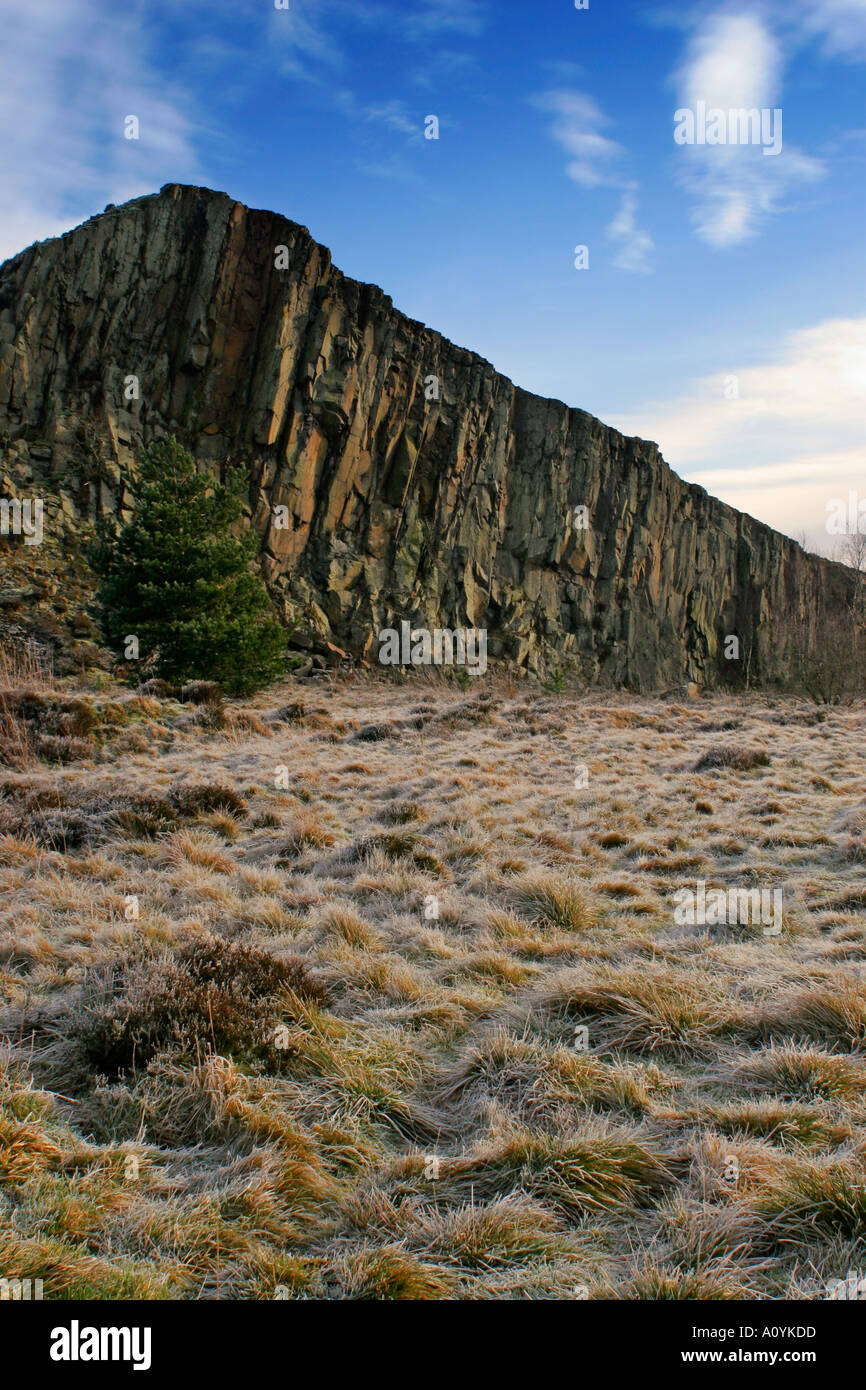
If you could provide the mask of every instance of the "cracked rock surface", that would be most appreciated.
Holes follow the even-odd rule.
[[[822,605],[843,606],[854,578],[845,568],[805,553],[796,543],[675,476],[653,442],[625,437],[585,412],[523,391],[482,359],[397,311],[382,289],[346,278],[305,228],[274,213],[248,209],[220,192],[169,184],[158,193],[112,208],[60,238],[33,245],[0,267],[0,495],[45,497],[46,543],[62,575],[66,541],[105,511],[129,510],[128,478],[139,447],[171,431],[213,470],[243,460],[249,471],[249,522],[260,536],[262,572],[299,645],[323,652],[328,644],[375,662],[379,630],[407,619],[417,627],[486,627],[490,654],[533,670],[558,665],[593,681],[651,688],[692,680],[706,687],[731,674],[723,654],[725,635],[737,634],[755,681],[785,676],[793,622],[818,627]],[[4,536],[3,562],[21,540]],[[576,523],[577,507],[586,507],[586,528]]]

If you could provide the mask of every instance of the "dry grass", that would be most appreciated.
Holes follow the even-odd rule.
[[[116,1298],[589,1298],[704,1299],[823,1297],[827,1283],[862,1265],[866,1222],[866,708],[834,707],[818,722],[804,703],[716,697],[684,706],[621,695],[581,698],[491,681],[464,694],[444,685],[333,679],[316,691],[289,683],[244,705],[222,704],[211,689],[125,691],[100,681],[60,682],[27,664],[0,668],[0,996],[0,1275],[43,1278],[47,1296]],[[767,936],[758,925],[677,923],[672,894],[700,883],[719,888],[783,890],[782,932]],[[588,764],[589,786],[574,787],[575,763]]]
[[[36,698],[42,693],[53,688],[54,682],[50,659],[45,649],[32,642],[6,642],[0,643],[0,764],[18,768],[28,766],[34,759],[33,738],[25,715],[24,704],[27,697]]]

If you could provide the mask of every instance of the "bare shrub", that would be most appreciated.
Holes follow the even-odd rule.
[[[21,697],[24,692],[35,693],[55,688],[51,657],[46,649],[31,641],[17,642],[6,640],[0,648],[0,763],[13,767],[23,767],[33,762],[35,755],[33,734],[24,716]]]
[[[851,701],[866,694],[866,576],[861,575],[850,604],[840,611],[823,611],[812,628],[803,618],[794,622],[792,632],[789,686],[798,693],[804,694],[819,704],[837,704]]]
[[[739,749],[733,746],[719,746],[709,749],[695,764],[693,770],[697,772],[713,768],[730,768],[740,771],[747,771],[770,765],[770,757],[764,750]]]
[[[230,786],[206,784],[181,785],[172,789],[171,799],[178,816],[187,817],[219,811],[238,816],[245,816],[248,812],[248,807],[242,796]]]
[[[288,993],[321,1004],[326,993],[301,960],[280,958],[262,950],[214,938],[193,942],[159,958],[140,958],[128,966],[122,963],[89,982],[75,1028],[91,1068],[110,1076],[145,1064],[163,1048],[171,1047],[193,1055],[210,1050],[243,1056],[258,1055],[272,1056],[272,1037],[282,1017],[283,1001]]]

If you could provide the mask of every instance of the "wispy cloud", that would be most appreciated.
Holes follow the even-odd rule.
[[[636,273],[648,273],[652,269],[648,257],[654,246],[653,240],[648,233],[639,227],[636,220],[637,200],[633,192],[627,191],[623,193],[618,212],[607,227],[607,235],[619,248],[613,262],[619,268]]]
[[[851,62],[866,61],[866,3],[862,0],[822,0],[817,4],[812,0],[795,0],[793,8],[787,3],[784,8],[784,15],[797,21],[807,37],[820,39],[822,51],[828,56]]]
[[[400,5],[400,21],[405,32],[409,37],[422,39],[449,33],[454,33],[472,36],[480,34],[487,22],[489,13],[488,5],[481,0],[426,0],[426,2],[407,9]]]
[[[778,211],[793,191],[823,174],[822,162],[799,151],[783,140],[782,152],[769,158],[757,144],[691,144],[676,148],[678,179],[693,200],[692,221],[699,238],[720,249],[737,244],[754,235],[765,218]],[[755,15],[726,13],[708,17],[691,37],[683,63],[675,75],[679,107],[695,111],[699,102],[708,110],[773,109],[778,107],[784,56],[780,44],[765,23]]]
[[[148,60],[148,37],[138,12],[118,8],[107,0],[0,0],[3,40],[0,50],[0,125],[5,135],[0,147],[0,182],[3,188],[3,214],[0,235],[0,260],[37,239],[58,234],[76,223],[100,201],[120,201],[146,192],[167,179],[195,177],[194,126],[184,98]],[[140,140],[124,139],[124,118],[136,114],[140,123]]]
[[[367,174],[416,183],[419,174],[391,143],[380,143],[372,150],[373,132],[404,137],[404,148],[423,139],[423,119],[426,112],[410,112],[400,100],[371,101],[362,96],[353,82],[353,30],[385,31],[390,41],[401,40],[416,63],[418,53],[424,53],[428,68],[438,67],[452,78],[457,70],[472,66],[469,54],[445,51],[441,44],[428,53],[432,40],[478,36],[487,21],[488,7],[479,0],[429,0],[408,10],[401,0],[368,0],[360,6],[353,0],[292,0],[291,10],[272,12],[267,22],[268,43],[281,74],[306,83],[322,102],[346,115],[364,149],[356,166]],[[411,79],[419,86],[429,85],[429,72],[416,70]],[[447,118],[440,113],[440,123],[447,124]]]
[[[269,38],[275,51],[280,54],[282,71],[309,81],[320,81],[324,74],[322,69],[336,71],[348,65],[348,35],[353,28],[385,31],[390,39],[403,39],[408,45],[422,46],[443,38],[476,37],[483,31],[489,16],[488,6],[481,0],[430,0],[407,7],[403,0],[365,0],[361,5],[354,0],[291,0],[290,9],[271,12],[268,23]]]
[[[391,0],[293,0],[286,11],[263,5],[257,22],[239,12],[234,0],[208,0],[221,23],[238,20],[234,43],[200,30],[186,37],[175,67],[166,71],[164,21],[174,23],[188,17],[189,0],[131,1],[121,7],[109,0],[0,0],[0,129],[0,186],[3,190],[0,260],[38,239],[62,233],[107,201],[120,202],[149,191],[169,180],[198,180],[202,172],[195,148],[208,120],[196,110],[188,83],[178,77],[181,61],[227,67],[228,82],[248,88],[252,73],[264,63],[315,92],[317,99],[346,114],[362,147],[362,168],[391,177],[416,177],[393,145],[395,135],[405,151],[411,142],[423,139],[423,112],[413,113],[395,99],[372,101],[360,96],[352,80],[351,31],[380,29],[401,36],[412,53],[421,52],[431,39],[478,35],[489,13],[480,0],[428,0],[410,9]],[[124,139],[124,118],[134,114],[140,122],[140,140]]]
[[[637,224],[637,183],[622,173],[622,162],[627,153],[625,147],[603,132],[611,122],[591,95],[571,88],[555,88],[534,98],[535,106],[551,115],[550,135],[569,158],[565,170],[568,177],[585,189],[612,188],[621,190],[620,207],[606,229],[607,237],[619,247],[613,262],[619,269],[644,274],[651,269],[648,257],[653,248],[652,237]]]
[[[268,29],[271,45],[278,58],[281,72],[306,80],[319,81],[323,77],[322,68],[332,73],[344,66],[346,60],[338,35],[338,21],[342,0],[292,0],[290,8],[285,10],[271,9]]]
[[[593,98],[587,94],[571,89],[555,89],[544,93],[535,99],[535,105],[553,116],[550,128],[551,136],[570,158],[565,170],[569,178],[586,188],[608,185],[620,186],[622,178],[614,166],[625,152],[623,146],[602,133],[603,128],[610,123]]]
[[[421,126],[417,118],[410,116],[403,102],[395,100],[384,103],[372,104],[359,108],[363,119],[368,123],[379,124],[415,140],[421,139]]]
[[[766,362],[736,366],[686,384],[680,395],[611,421],[621,430],[657,441],[670,465],[735,506],[790,532],[813,531],[816,518],[822,530],[827,498],[845,494],[849,486],[863,486],[866,451],[866,319],[830,319],[786,337]]]

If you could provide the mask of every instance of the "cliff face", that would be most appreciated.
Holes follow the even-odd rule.
[[[587,678],[648,688],[692,678],[709,686],[736,669],[723,655],[724,636],[736,633],[753,680],[784,675],[795,623],[815,628],[824,609],[843,606],[854,578],[848,570],[805,554],[795,543],[683,482],[666,466],[655,444],[623,436],[582,411],[523,392],[481,359],[398,312],[380,289],[345,278],[304,227],[205,189],[168,185],[159,194],[108,210],[61,238],[32,246],[0,267],[0,494],[45,498],[46,541],[74,550],[74,532],[101,512],[130,505],[124,482],[139,446],[171,431],[214,468],[242,459],[250,470],[250,518],[260,537],[263,574],[303,645],[333,644],[376,661],[379,629],[408,620],[417,626],[487,628],[490,652],[536,669],[544,663],[576,668]],[[38,549],[4,536],[0,553],[17,543],[17,562],[37,566]]]

